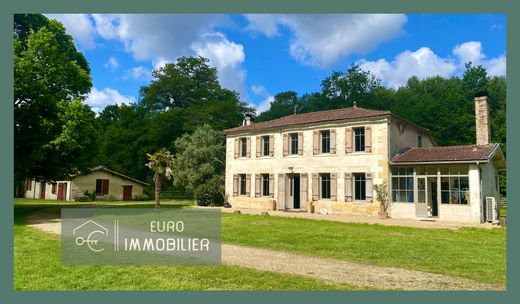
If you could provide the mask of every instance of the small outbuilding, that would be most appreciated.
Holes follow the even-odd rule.
[[[49,182],[39,180],[35,178],[26,181],[25,190],[25,197],[30,198],[67,201],[74,201],[77,197],[81,196],[86,192],[95,193],[97,199],[103,200],[110,197],[116,200],[121,200],[130,201],[137,195],[143,195],[144,188],[150,184],[109,169],[103,166],[99,166],[91,169],[88,173],[81,173],[71,176],[70,180]]]

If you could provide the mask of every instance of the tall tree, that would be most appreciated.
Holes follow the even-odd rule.
[[[369,72],[361,69],[358,65],[353,64],[345,73],[341,72],[333,72],[332,75],[322,81],[322,94],[326,97],[333,101],[330,108],[336,108],[349,107],[353,105],[355,101],[360,105],[363,105],[369,101],[371,101],[375,90],[381,87],[381,81]]]
[[[15,176],[17,194],[21,193],[21,186],[24,178],[39,177],[44,180],[54,180],[62,178],[73,171],[87,167],[90,158],[88,154],[95,139],[95,132],[93,132],[94,115],[90,109],[82,105],[85,95],[90,91],[91,85],[90,70],[84,56],[76,50],[71,36],[67,35],[62,24],[54,20],[50,20],[41,15],[16,15],[13,33],[14,39],[14,120]],[[75,124],[69,120],[76,120],[86,125]]]
[[[207,124],[198,128],[191,134],[186,134],[175,141],[176,153],[174,168],[174,185],[178,187],[182,187],[187,191],[194,194],[195,199],[199,205],[220,205],[224,202],[225,196],[224,186],[225,154],[225,138],[222,132],[214,130]]]
[[[153,177],[155,189],[155,208],[159,209],[160,205],[161,179],[163,175],[166,179],[170,179],[172,176],[172,166],[174,161],[173,157],[169,151],[164,148],[152,154],[147,154],[149,162],[145,165],[154,172],[154,177]]]
[[[300,102],[296,92],[292,91],[287,91],[285,92],[281,92],[275,95],[273,101],[271,102],[269,110],[262,113],[256,118],[258,122],[265,121],[274,119],[293,114],[302,112],[303,108]]]

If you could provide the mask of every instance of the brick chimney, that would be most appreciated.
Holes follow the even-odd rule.
[[[245,114],[244,117],[243,125],[246,126],[250,125],[254,123],[254,116],[255,115],[247,113],[249,114]]]
[[[489,111],[489,99],[486,92],[481,92],[476,94],[474,99],[475,103],[476,128],[476,145],[485,145],[489,144],[490,140],[490,134]]]

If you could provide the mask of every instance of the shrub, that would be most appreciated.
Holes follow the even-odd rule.
[[[76,197],[75,200],[81,202],[87,202],[91,201],[91,197],[86,195],[80,195]]]
[[[108,202],[116,201],[116,197],[115,196],[110,194],[111,195],[107,195],[105,198],[105,201],[110,201]]]
[[[145,201],[151,199],[145,194],[136,194],[138,195],[134,195],[133,198],[134,201]]]

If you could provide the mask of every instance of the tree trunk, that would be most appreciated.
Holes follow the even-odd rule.
[[[161,180],[159,172],[154,174],[155,188],[155,208],[158,209],[160,208],[160,198],[161,184]]]

